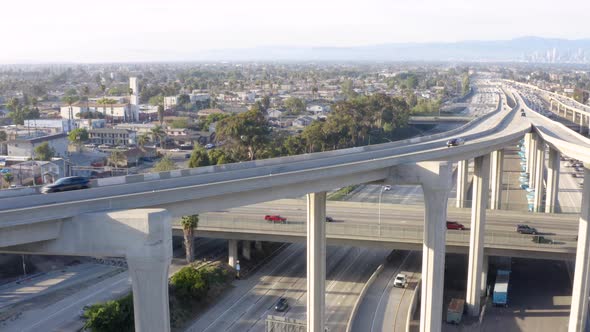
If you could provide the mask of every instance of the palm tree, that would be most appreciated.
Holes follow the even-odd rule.
[[[111,111],[111,123],[114,124],[114,115],[113,104],[114,104],[117,102],[113,99],[109,99],[111,98],[107,99],[107,103],[110,105]]]
[[[163,104],[159,104],[157,107],[158,117],[161,126],[162,124],[163,126],[164,118],[164,112],[165,110]]]
[[[181,223],[183,230],[185,250],[186,254],[186,259],[187,263],[191,263],[194,259],[194,254],[193,250],[194,242],[194,231],[198,224],[199,220],[198,215],[192,215],[188,216],[185,216],[181,218]]]
[[[152,137],[154,141],[155,142],[159,142],[161,146],[159,147],[162,147],[162,138],[166,138],[166,134],[162,126],[158,125],[151,129],[151,131]]]
[[[105,117],[105,119],[107,115],[106,112],[106,105],[110,105],[111,111],[111,123],[115,124],[114,123],[114,114],[113,106],[116,102],[116,100],[109,98],[101,98],[97,103],[103,106],[103,114]]]
[[[97,101],[97,104],[102,105],[103,109],[103,114],[106,119],[106,103],[107,105],[106,100],[108,99],[104,98],[102,98]]]
[[[62,98],[62,101],[69,105],[69,110],[69,115],[68,113],[69,120],[73,120],[73,111],[72,106],[78,99],[78,97],[76,96],[66,96]]]
[[[150,138],[148,134],[147,133],[143,133],[145,134],[140,135],[137,140],[138,145],[142,148],[150,141]]]

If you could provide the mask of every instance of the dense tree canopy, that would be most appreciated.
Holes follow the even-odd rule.
[[[51,147],[49,146],[48,142],[43,142],[43,143],[36,147],[35,148],[35,160],[50,161],[52,157],[53,158],[55,154],[55,150]]]
[[[249,111],[229,117],[219,121],[216,128],[217,140],[222,141],[239,155],[244,152],[249,160],[254,160],[259,153],[265,148],[270,138],[270,132],[269,125],[262,112],[256,108],[249,109]]]

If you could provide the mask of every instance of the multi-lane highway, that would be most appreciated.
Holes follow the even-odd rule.
[[[301,244],[292,244],[262,267],[259,271],[244,280],[239,280],[234,283],[235,288],[231,290],[219,301],[200,316],[187,331],[263,331],[265,320],[268,315],[282,316],[302,320],[306,319],[306,261],[305,246]],[[347,321],[355,301],[365,282],[381,262],[382,263],[389,252],[382,249],[372,249],[341,246],[335,247],[329,246],[327,250],[326,308],[326,323],[330,331],[345,331]],[[284,312],[278,312],[273,308],[280,297],[286,297],[290,307]]]
[[[378,274],[373,283],[369,285],[363,300],[359,304],[359,308],[357,313],[352,322],[351,331],[384,332],[405,331],[407,318],[412,296],[420,280],[421,252],[394,251],[388,258],[384,265],[383,270]],[[394,280],[398,273],[404,273],[408,279],[408,285],[404,288],[394,287]]]

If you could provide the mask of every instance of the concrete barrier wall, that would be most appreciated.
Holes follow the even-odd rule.
[[[0,198],[4,198],[22,196],[32,195],[40,193],[40,190],[41,186],[36,186],[34,187],[11,188],[9,189],[0,190]]]
[[[384,268],[384,264],[378,265],[378,267],[367,281],[363,287],[354,305],[350,316],[347,325],[346,332],[351,332],[354,319],[358,311],[360,304],[364,298],[368,289],[374,282],[376,278],[377,278]]]
[[[420,279],[412,296],[411,300],[410,305],[406,319],[406,332],[410,332],[412,318],[416,309],[418,299],[420,295],[421,289],[421,279]]]

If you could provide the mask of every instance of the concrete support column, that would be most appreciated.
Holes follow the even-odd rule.
[[[545,155],[545,144],[538,135],[537,138],[535,159],[535,187],[533,209],[534,212],[541,212],[544,210],[542,205],[542,201],[545,189],[544,182]]]
[[[262,241],[255,241],[255,245],[254,243],[255,249],[256,251],[261,252],[263,251],[263,248]]]
[[[172,232],[171,217],[167,210],[160,209],[137,209],[106,212],[84,213],[61,221],[59,233],[52,239],[17,245],[2,248],[5,253],[16,253],[106,257],[126,257],[132,282],[134,308],[135,330],[143,332],[170,332],[170,322],[168,292],[168,268],[172,258]]]
[[[536,188],[536,172],[537,168],[536,163],[537,159],[536,156],[538,141],[538,135],[534,132],[531,137],[530,154],[529,152],[530,157],[530,161],[526,161],[530,164],[529,169],[529,187],[532,188]]]
[[[568,332],[579,332],[585,330],[588,312],[588,295],[590,291],[590,228],[589,224],[590,218],[590,183],[586,180],[584,184],[582,197],[578,239],[575,266],[572,294],[572,297]],[[584,179],[590,179],[590,164],[584,164]]]
[[[483,257],[485,229],[486,207],[488,200],[489,187],[490,159],[490,155],[486,155],[475,158],[475,167],[473,183],[473,199],[471,219],[470,239],[468,269],[467,290],[466,301],[469,313],[473,316],[478,316],[480,310],[481,290],[483,266]]]
[[[468,176],[468,172],[469,160],[462,160],[458,162],[457,171],[457,184],[456,193],[457,191],[456,206],[458,208],[463,208],[466,206],[467,194],[469,185]]]
[[[487,280],[489,264],[489,258],[484,252],[483,259],[482,269],[481,286],[481,292],[482,296],[486,296],[487,286]]]
[[[441,331],[442,320],[444,278],[447,207],[448,196],[451,186],[450,178],[444,179],[450,175],[450,166],[442,163],[438,167],[438,171],[433,175],[437,177],[429,181],[423,181],[422,186],[424,194],[425,204],[424,238],[423,243],[422,280],[420,332]]]
[[[242,255],[246,260],[250,260],[251,258],[251,253],[252,241],[242,241]]]
[[[171,257],[163,257],[146,259],[142,257],[127,257],[127,262],[132,283],[135,329],[137,331],[151,331],[155,332],[160,331],[166,332],[170,330],[168,290],[168,274]]]
[[[581,134],[583,133],[584,125],[584,116],[581,112],[580,114],[579,125],[579,133]]]
[[[238,260],[238,241],[236,240],[228,240],[228,265],[232,267],[234,269],[236,265],[236,261]]]
[[[503,170],[504,150],[498,150],[491,153],[491,200],[490,209],[495,210],[500,209],[501,204],[502,184],[503,174]]]
[[[550,146],[549,151],[548,165],[547,176],[547,188],[546,192],[545,213],[556,213],[556,208],[558,200],[559,183],[560,163],[560,152]]]
[[[307,194],[307,332],[324,332],[325,325],[325,289],[326,267],[326,247],[325,226],[326,204],[326,192],[320,192]]]
[[[526,168],[525,172],[530,174],[531,162],[531,153],[532,141],[532,137],[533,133],[526,133],[525,136],[524,140],[526,159]]]

